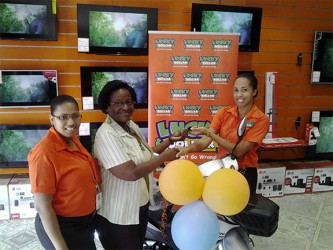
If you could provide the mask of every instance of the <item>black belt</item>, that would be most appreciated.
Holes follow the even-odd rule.
[[[58,215],[57,216],[59,222],[69,223],[73,223],[88,224],[92,222],[93,222],[94,216],[95,216],[97,212],[96,210],[92,213],[84,216],[72,217],[66,217]]]

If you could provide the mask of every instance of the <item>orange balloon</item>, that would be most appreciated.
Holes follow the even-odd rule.
[[[182,159],[178,159],[168,163],[162,171],[159,177],[159,186],[161,194],[170,202],[177,205],[185,205],[195,201],[201,198],[204,185],[204,180],[202,175],[197,165],[189,160]]]
[[[242,174],[235,170],[231,169],[227,169],[223,168],[216,171],[207,177],[204,187],[203,194],[203,200],[209,208],[219,214],[226,215],[234,215],[240,212],[245,208],[248,203],[250,195],[250,191],[248,183],[246,179]]]

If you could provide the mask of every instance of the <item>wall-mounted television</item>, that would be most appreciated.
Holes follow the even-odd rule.
[[[51,125],[43,124],[0,124],[0,168],[15,168],[28,167],[27,156],[33,146],[37,144],[47,133]]]
[[[137,98],[137,103],[135,104],[135,108],[148,108],[148,67],[97,67],[81,66],[80,70],[81,76],[81,91],[82,97],[88,97],[92,96],[94,104],[94,109],[99,109],[98,102],[98,97],[100,92],[105,85],[109,81],[116,80],[116,79],[125,81],[134,88]]]
[[[56,7],[56,1],[50,0],[2,0],[0,4],[0,39],[8,39],[15,40],[19,39],[36,40],[57,40],[57,30]]]
[[[311,77],[311,84],[333,84],[333,31],[316,31],[315,34],[314,40],[312,60]]]
[[[77,4],[78,41],[79,46],[78,51],[82,52],[98,54],[132,55],[148,55],[148,30],[158,30],[158,13],[157,8],[129,7],[123,6],[98,5],[84,4]]]
[[[191,30],[193,31],[210,32],[233,33],[240,33],[239,46],[239,52],[258,52],[259,50],[261,28],[262,12],[262,8],[238,6],[217,5],[192,3]]]
[[[333,110],[327,110],[323,111],[312,111],[319,115],[319,120],[316,114],[316,121],[312,121],[315,127],[317,127],[319,132],[319,137],[316,137],[317,141],[315,145],[309,146],[307,147],[306,156],[308,159],[321,160],[329,160],[333,161],[333,132],[332,134],[333,128]],[[308,136],[315,136],[315,133]],[[311,116],[314,117],[314,115]]]
[[[90,135],[80,136],[80,140],[82,144],[87,150],[87,151],[93,155],[94,149],[94,143],[95,137],[97,130],[102,124],[102,122],[93,122],[91,123],[90,124]],[[135,122],[139,127],[141,132],[145,138],[148,143],[148,122]]]
[[[40,107],[49,106],[53,98],[57,96],[58,92],[57,75],[57,70],[0,70],[0,107]]]

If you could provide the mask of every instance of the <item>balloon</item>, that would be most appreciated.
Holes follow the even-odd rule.
[[[201,198],[202,193],[204,184],[204,180],[202,175],[196,164],[188,160],[182,159],[178,159],[168,163],[162,171],[159,177],[159,185],[160,191],[164,198],[170,202],[177,205],[184,205],[195,201]]]
[[[180,208],[175,215],[172,221],[171,228],[171,232],[173,240],[178,248],[182,250],[209,250],[213,248],[217,242],[219,235],[219,230],[220,228],[218,219],[215,213],[203,202],[203,201],[199,200],[192,203],[186,205]]]
[[[223,168],[214,172],[214,173],[207,177],[204,187],[203,194],[203,200],[207,206],[217,213],[224,215],[234,215],[242,211],[246,206],[249,200],[250,195],[250,191],[248,183],[244,176],[236,170]]]

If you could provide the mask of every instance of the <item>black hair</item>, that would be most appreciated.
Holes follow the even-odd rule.
[[[257,90],[256,95],[254,96],[255,98],[258,94],[258,81],[255,75],[251,73],[244,73],[237,76],[235,80],[239,78],[245,78],[249,81],[249,85],[251,86],[253,90]]]
[[[79,110],[79,106],[77,102],[72,96],[66,95],[60,95],[53,98],[53,99],[50,104],[50,107],[51,115],[54,115],[54,111],[56,110],[58,106],[63,104],[66,103],[74,103]]]
[[[98,104],[100,108],[103,113],[107,114],[107,109],[109,105],[111,95],[116,91],[121,89],[125,89],[129,91],[131,97],[134,102],[137,102],[137,99],[135,91],[128,83],[122,80],[114,80],[106,83],[106,84],[101,91],[98,98]]]

